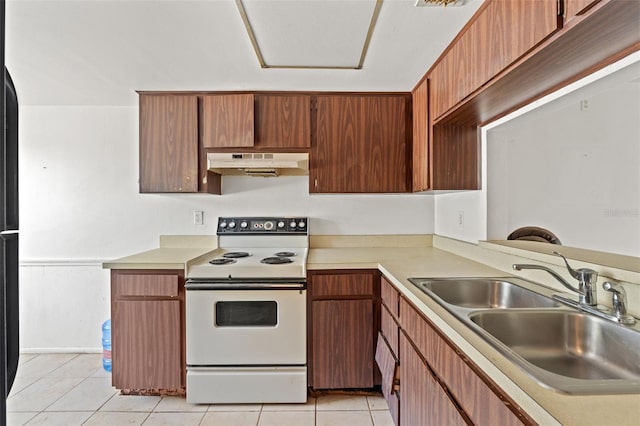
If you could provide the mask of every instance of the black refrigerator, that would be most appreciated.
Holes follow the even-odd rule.
[[[11,389],[17,371],[19,351],[18,304],[18,203],[18,105],[16,91],[10,76],[5,66],[5,4],[3,0],[0,4],[0,57],[2,61],[3,79],[0,107],[0,116],[2,120],[0,146],[0,337],[0,383],[4,394],[0,401],[0,425],[6,424],[6,399]]]

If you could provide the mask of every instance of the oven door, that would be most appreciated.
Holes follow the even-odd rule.
[[[306,289],[271,289],[249,290],[207,289],[186,288],[186,348],[187,366],[211,366],[302,365],[306,364]]]

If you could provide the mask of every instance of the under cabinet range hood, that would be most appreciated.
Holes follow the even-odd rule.
[[[309,158],[308,153],[207,153],[208,170],[223,175],[241,175],[267,177],[288,176],[297,176],[308,175],[309,165]]]

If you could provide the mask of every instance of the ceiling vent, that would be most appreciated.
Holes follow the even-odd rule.
[[[466,0],[416,0],[416,7],[458,7],[466,5]]]

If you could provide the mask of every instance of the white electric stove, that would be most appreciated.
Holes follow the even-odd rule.
[[[187,401],[191,403],[305,403],[307,398],[306,331],[306,261],[308,250],[308,218],[256,217],[223,218],[218,223],[219,249],[187,269],[186,300]]]

